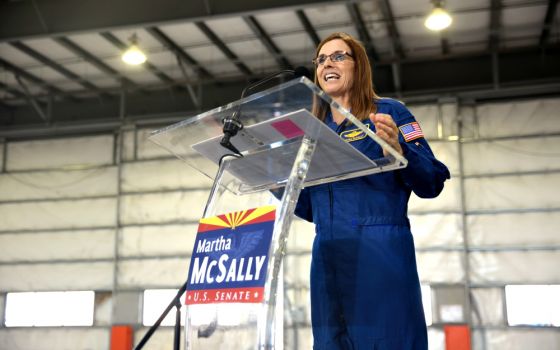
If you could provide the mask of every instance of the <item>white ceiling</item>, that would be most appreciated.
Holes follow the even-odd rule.
[[[356,2],[380,62],[404,59],[437,59],[446,56],[485,52],[489,49],[491,0],[448,0],[445,7],[453,14],[454,23],[443,37],[447,40],[449,52],[443,53],[442,35],[426,30],[422,23],[432,6],[429,0],[388,0],[405,57],[397,57],[392,48],[395,43],[388,30],[389,19],[382,13],[379,0]],[[84,86],[31,57],[13,45],[11,41],[18,41],[101,89],[119,89],[119,79],[104,72],[86,59],[62,46],[53,36],[46,35],[42,37],[22,38],[0,42],[0,58],[51,85],[77,96],[84,96],[92,93]],[[243,18],[246,14],[210,17],[204,22],[255,76],[281,69],[275,58]],[[499,27],[499,50],[508,50],[520,47],[538,47],[547,8],[555,1],[541,0],[501,0],[501,11]],[[218,80],[241,78],[246,76],[223,51],[202,32],[192,20],[182,22],[161,23],[156,26],[185,52],[197,61]],[[261,11],[248,14],[254,17],[292,66],[309,65],[316,45],[296,14],[296,8]],[[156,87],[167,84],[145,66],[129,67],[120,60],[121,50],[102,36],[101,30],[64,35],[70,40],[122,75],[141,86]],[[200,78],[192,67],[186,64],[188,79],[182,75],[175,54],[148,32],[143,25],[122,29],[106,30],[125,44],[134,33],[138,36],[140,46],[147,54],[149,63],[176,81],[195,81]],[[359,37],[358,29],[348,10],[349,4],[337,2],[320,4],[301,8],[319,37],[322,38],[335,31],[344,31]],[[0,87],[0,100],[5,105],[18,105],[25,101],[13,91],[25,92],[16,80],[14,70],[0,63]],[[23,76],[25,85],[33,95],[44,93],[45,87]],[[557,10],[548,41],[558,43],[560,37]]]

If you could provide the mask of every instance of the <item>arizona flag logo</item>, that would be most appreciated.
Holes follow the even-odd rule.
[[[190,264],[187,288],[186,304],[221,303],[255,303],[263,300],[270,245],[275,221],[275,206],[266,206],[257,208],[201,219]]]

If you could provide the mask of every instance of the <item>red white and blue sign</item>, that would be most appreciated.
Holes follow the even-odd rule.
[[[263,301],[268,261],[268,256],[275,220],[275,206],[266,206],[202,219],[201,218],[191,260],[187,285],[186,304],[231,303],[257,303]]]

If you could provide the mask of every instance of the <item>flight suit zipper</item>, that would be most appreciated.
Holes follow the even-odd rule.
[[[333,225],[333,220],[334,214],[333,209],[334,211],[333,187],[331,183],[328,184],[329,196],[329,208],[330,212],[329,232],[329,236],[332,240],[333,236],[333,231],[332,233]]]
[[[329,221],[329,236],[332,240],[333,236],[333,231],[332,233],[334,222],[334,190],[333,183],[329,183],[328,185],[329,195],[330,223]],[[344,132],[346,128],[346,121],[344,120],[340,124],[336,126],[335,132],[340,136],[342,132]]]

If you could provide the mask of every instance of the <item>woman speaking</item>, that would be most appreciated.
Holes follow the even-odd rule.
[[[364,349],[419,350],[427,349],[427,333],[422,304],[419,280],[416,265],[414,244],[407,215],[407,204],[412,191],[421,198],[434,198],[441,192],[445,181],[450,176],[447,167],[435,158],[414,116],[401,102],[377,96],[373,89],[371,68],[365,49],[361,43],[346,33],[333,33],[319,44],[313,62],[316,68],[315,83],[338,103],[348,110],[408,160],[408,167],[399,170],[309,187],[302,190],[296,209],[296,215],[316,224],[316,236],[313,244],[311,271],[311,314],[315,350],[360,350]],[[319,118],[344,139],[371,159],[381,158],[384,152],[378,144],[368,137],[354,137],[360,133],[352,133],[353,126],[345,121],[345,117],[335,110],[327,110]]]

